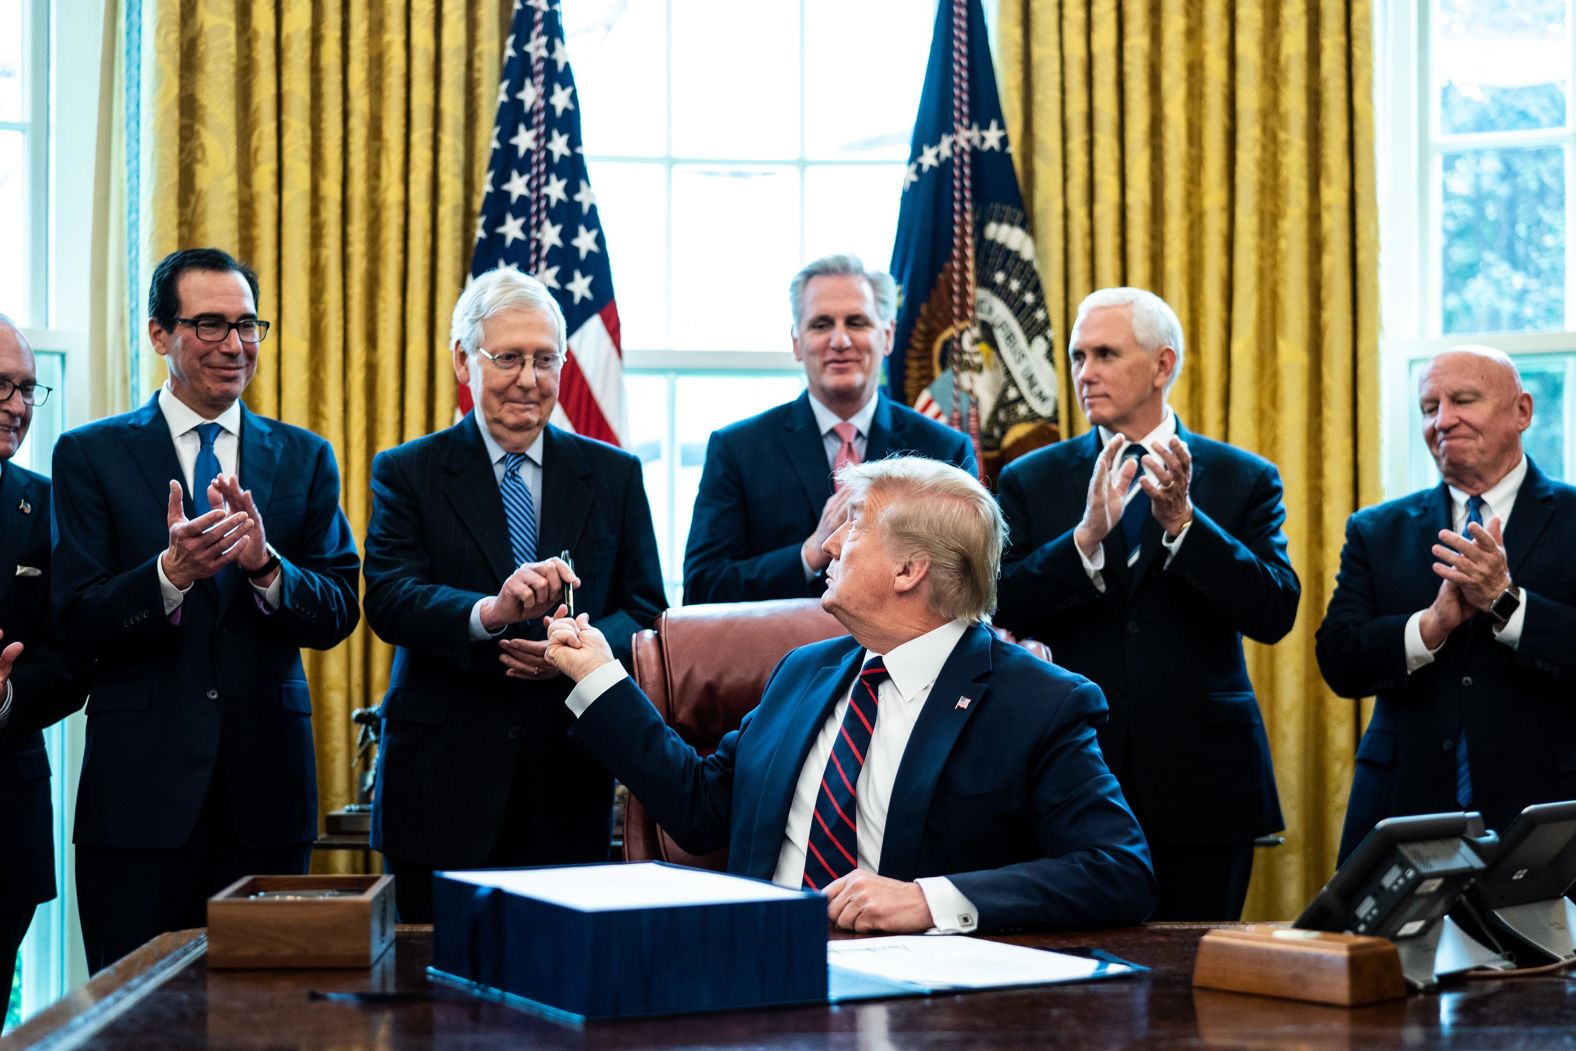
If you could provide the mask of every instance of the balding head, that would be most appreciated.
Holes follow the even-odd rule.
[[[1419,395],[1425,442],[1445,482],[1473,496],[1488,491],[1521,461],[1522,453],[1521,435],[1532,423],[1533,397],[1524,389],[1514,363],[1503,351],[1489,346],[1465,345],[1439,353],[1425,367],[1420,378]]]
[[[2,386],[9,386],[7,397],[0,401],[0,460],[9,460],[17,451],[25,437],[33,415],[33,406],[25,402],[15,386],[36,383],[36,365],[32,348],[18,326],[8,316],[0,315],[0,380],[6,381]]]

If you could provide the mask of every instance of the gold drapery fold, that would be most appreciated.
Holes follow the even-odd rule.
[[[259,271],[260,314],[274,324],[246,399],[252,409],[310,429],[334,444],[342,475],[342,503],[359,540],[370,514],[370,464],[374,453],[451,421],[455,386],[445,351],[449,311],[465,282],[486,167],[511,1],[413,0],[401,4],[348,0],[144,0],[141,159],[146,218],[140,252],[144,271],[171,249],[212,244],[230,251]],[[320,805],[325,812],[355,799],[353,708],[377,702],[386,686],[390,651],[363,626],[333,651],[306,655],[314,702]],[[144,354],[143,391],[163,382],[162,359]],[[329,868],[344,868],[350,858],[329,857]]]
[[[1006,117],[1035,233],[1052,322],[1065,341],[1078,300],[1097,287],[1127,284],[1153,289],[1178,309],[1187,337],[1184,366],[1171,400],[1189,427],[1264,455],[1279,465],[1285,484],[1291,557],[1304,587],[1294,631],[1273,648],[1249,644],[1248,665],[1263,707],[1288,828],[1284,848],[1259,852],[1246,915],[1256,919],[1294,916],[1332,871],[1357,737],[1358,708],[1326,690],[1314,660],[1313,637],[1330,595],[1348,514],[1378,498],[1378,313],[1371,6],[1363,0],[1002,0],[999,20]],[[1087,429],[1061,358],[1063,417],[1073,434]]]

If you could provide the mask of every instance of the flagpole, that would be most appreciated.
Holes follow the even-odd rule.
[[[953,334],[950,358],[954,392],[967,395],[969,406],[966,426],[961,413],[962,397],[954,397],[951,427],[966,431],[974,450],[978,476],[983,481],[986,475],[977,398],[972,384],[963,384],[963,358],[969,357],[967,372],[977,371],[981,364],[973,359],[976,354],[969,337],[974,331],[976,284],[974,261],[974,228],[970,118],[969,55],[969,0],[952,0],[952,38],[953,208]]]

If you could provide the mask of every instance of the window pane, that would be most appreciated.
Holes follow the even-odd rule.
[[[585,151],[588,155],[661,156],[666,152],[667,112],[666,3],[660,0],[580,0],[563,8],[567,46],[573,63]]]
[[[0,131],[0,230],[6,231],[7,250],[0,252],[0,313],[8,314],[20,325],[31,325],[31,288],[27,246],[30,242],[31,220],[29,215],[26,161],[25,134],[19,131]]]
[[[24,120],[22,83],[24,52],[24,39],[22,15],[22,0],[0,0],[0,121],[19,121]]]
[[[1561,147],[1490,149],[1445,153],[1442,158],[1442,328],[1445,333],[1563,328],[1565,315],[1565,159]]]
[[[811,166],[805,172],[805,260],[837,252],[855,252],[870,268],[886,270],[892,257],[905,165]]]
[[[1565,0],[1439,0],[1435,9],[1435,74],[1439,79],[1440,128],[1445,134],[1564,127],[1570,78],[1570,45]]]
[[[936,0],[805,0],[805,56],[806,154],[815,159],[906,159],[929,51]]]
[[[668,256],[666,196],[666,167],[658,163],[626,163],[590,160],[588,166],[606,239],[622,330],[623,348],[666,349],[670,344],[668,329]]]
[[[680,349],[788,350],[790,321],[786,287],[801,264],[799,180],[797,169],[784,167],[723,168],[679,165],[673,168],[673,345]]]
[[[800,156],[800,127],[799,8],[795,3],[741,3],[736,0],[673,0],[672,35],[673,102],[671,110],[674,156],[694,158],[794,159]]]
[[[670,490],[668,482],[673,467],[671,457],[666,446],[669,430],[668,380],[664,374],[627,372],[624,383],[629,412],[630,432],[628,450],[640,458],[643,466],[643,480],[658,546],[659,558],[665,573],[671,579],[675,574],[674,553],[671,544],[672,527]]]

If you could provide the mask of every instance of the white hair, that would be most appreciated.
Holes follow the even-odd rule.
[[[1124,286],[1100,289],[1086,296],[1078,308],[1069,339],[1069,346],[1076,344],[1078,328],[1086,315],[1098,309],[1129,307],[1134,335],[1140,346],[1152,356],[1168,345],[1175,351],[1176,361],[1167,385],[1168,392],[1180,374],[1183,362],[1184,340],[1181,323],[1175,311],[1161,298],[1148,290]]]
[[[559,356],[564,354],[567,340],[566,323],[562,310],[545,285],[535,278],[512,268],[500,267],[473,278],[462,293],[454,308],[451,322],[450,345],[459,344],[469,356],[474,356],[480,341],[481,328],[488,319],[511,310],[524,310],[547,316],[555,323]]]

